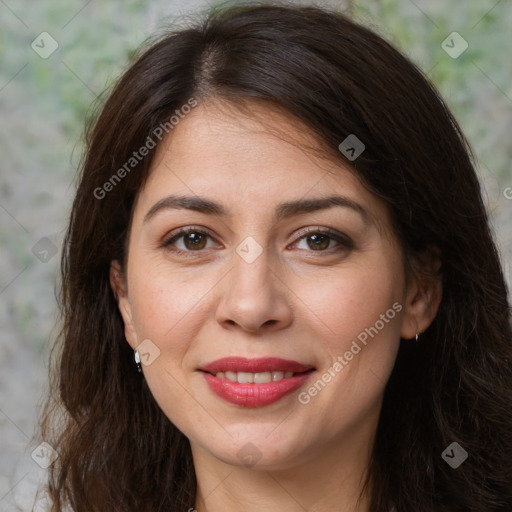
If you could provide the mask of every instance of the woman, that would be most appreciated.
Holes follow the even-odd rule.
[[[512,346],[506,287],[466,139],[437,93],[417,68],[377,35],[341,15],[321,9],[264,5],[231,8],[210,16],[204,24],[165,35],[139,56],[118,82],[90,131],[62,258],[63,325],[54,394],[42,423],[42,436],[59,452],[48,483],[55,510],[92,511],[318,511],[399,512],[510,511],[512,506],[511,366]]]

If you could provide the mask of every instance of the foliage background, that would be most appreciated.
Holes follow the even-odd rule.
[[[150,34],[166,25],[174,25],[179,17],[194,18],[212,4],[206,1],[150,0],[48,0],[35,2],[27,0],[0,0],[0,424],[0,510],[31,510],[36,483],[44,478],[44,471],[35,464],[30,455],[36,444],[30,442],[36,418],[36,405],[45,392],[47,351],[55,334],[56,304],[54,295],[59,255],[58,251],[46,264],[36,258],[31,248],[44,236],[59,250],[75,186],[75,173],[80,155],[82,130],[92,102],[121,73],[133,51]],[[509,263],[512,259],[512,203],[504,195],[507,186],[512,186],[512,76],[511,51],[512,3],[508,0],[358,0],[350,2],[332,0],[323,4],[345,9],[395,44],[423,70],[437,86],[462,126],[475,151],[489,209],[492,215],[508,281],[512,282]],[[43,31],[49,32],[59,43],[58,50],[47,59],[40,58],[31,48],[31,43]],[[470,45],[458,59],[452,59],[441,47],[441,42],[453,31],[459,32]]]

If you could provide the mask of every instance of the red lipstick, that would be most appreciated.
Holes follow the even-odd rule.
[[[313,366],[286,359],[276,358],[264,358],[250,359],[238,357],[227,357],[211,362],[198,369],[203,372],[204,377],[211,391],[221,398],[230,403],[245,407],[261,407],[276,402],[297,389],[304,384],[314,370]],[[247,383],[235,382],[223,376],[227,372],[239,372],[254,373],[273,372],[294,373],[291,375],[272,382],[258,383],[253,382]],[[217,372],[222,374],[216,377]]]

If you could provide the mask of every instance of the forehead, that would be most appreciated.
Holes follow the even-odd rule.
[[[296,164],[300,164],[297,168],[298,173],[306,167],[309,171],[309,175],[319,170],[321,175],[326,173],[325,167],[335,167],[330,159],[325,158],[326,145],[312,134],[311,129],[283,110],[270,105],[256,102],[240,107],[224,102],[216,101],[209,101],[201,104],[182,119],[162,142],[157,149],[157,165],[162,159],[164,164],[178,166],[185,162],[194,161],[203,166],[201,170],[204,174],[210,167],[217,166],[215,175],[220,171],[230,172],[234,167],[240,172],[245,171],[245,178],[248,178],[251,170],[260,176],[267,177],[267,169],[277,167],[278,162],[283,173]],[[187,169],[193,175],[194,169]]]
[[[260,104],[251,105],[251,112],[242,112],[225,104],[208,103],[199,105],[183,118],[159,145],[147,181],[138,201],[147,210],[160,200],[171,194],[207,197],[218,203],[226,205],[226,209],[249,208],[255,213],[259,207],[267,209],[275,204],[300,199],[341,194],[349,200],[366,203],[366,208],[372,217],[378,220],[387,216],[387,206],[365,188],[352,170],[340,160],[334,161],[314,136],[310,129],[282,111]]]

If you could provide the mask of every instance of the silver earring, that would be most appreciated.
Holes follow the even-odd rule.
[[[416,333],[415,337],[416,343],[419,339],[419,333]]]
[[[134,357],[138,372],[141,373],[142,373],[142,369],[141,365],[140,356],[138,350],[135,350],[134,353]]]

